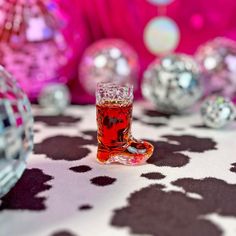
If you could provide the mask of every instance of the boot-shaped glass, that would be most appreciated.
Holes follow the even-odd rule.
[[[149,142],[134,139],[131,134],[132,111],[133,103],[133,87],[130,85],[120,85],[113,83],[100,83],[97,85],[96,98],[96,105],[97,119],[98,133],[97,137],[98,141],[98,146],[97,157],[98,161],[105,164],[116,163],[120,163],[126,165],[137,165],[142,164],[153,154],[153,147]]]

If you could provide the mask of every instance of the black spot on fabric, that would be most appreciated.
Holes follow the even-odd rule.
[[[93,178],[90,180],[92,184],[96,185],[97,186],[103,186],[112,185],[116,180],[117,179],[107,176],[99,176],[94,178]]]
[[[232,163],[231,165],[233,166],[230,168],[230,172],[231,171],[236,173],[236,163]]]
[[[150,159],[147,160],[148,163],[160,166],[180,167],[181,167],[185,165],[189,162],[189,157],[181,153],[179,153],[179,151],[176,146],[167,142],[161,141],[157,142],[149,141],[150,142],[153,144],[154,148],[154,150],[153,154]]]
[[[26,169],[21,178],[10,192],[2,198],[2,202],[0,206],[0,210],[33,210],[38,211],[46,209],[44,202],[46,198],[44,197],[40,197],[37,195],[41,192],[42,192],[51,188],[51,185],[47,183],[49,181],[53,179],[53,177],[49,175],[43,173],[42,170],[34,168],[35,169]]]
[[[202,129],[209,129],[206,125],[202,124],[198,124],[196,125],[192,125],[193,128]]]
[[[179,131],[184,131],[186,129],[182,127],[175,127],[174,130]]]
[[[141,174],[141,177],[144,177],[151,180],[157,179],[161,179],[165,178],[165,176],[158,172],[148,172],[150,173],[145,173]]]
[[[211,150],[216,150],[216,142],[214,141],[210,138],[201,138],[196,136],[188,135],[177,136],[175,135],[164,135],[163,137],[167,138],[169,141],[173,141],[179,143],[179,145],[183,151],[198,152],[200,153]]]
[[[71,231],[65,230],[62,230],[58,231],[52,234],[51,236],[79,236],[75,234],[70,232]]]
[[[140,119],[138,117],[134,116],[132,117],[132,121],[139,121]]]
[[[171,115],[170,114],[166,114],[159,112],[155,110],[144,110],[144,114],[147,116],[152,117],[163,117],[169,119],[171,118]]]
[[[236,216],[236,206],[235,202],[236,190],[236,184],[229,184],[222,180],[214,178],[206,178],[202,180],[193,179],[189,178],[183,178],[185,179],[180,179],[172,183],[173,184],[184,188],[186,192],[191,192],[199,194],[203,197],[201,204],[202,210],[207,211],[207,213],[216,212],[221,215],[226,216]]]
[[[88,204],[83,204],[85,205],[81,205],[79,208],[79,210],[84,211],[84,210],[88,210],[92,209],[92,206]]]
[[[37,154],[43,154],[47,155],[47,157],[52,159],[55,160],[66,160],[70,161],[79,160],[87,156],[90,152],[89,148],[82,146],[84,145],[93,144],[93,140],[88,140],[78,136],[78,137],[65,136],[61,135],[62,136],[56,136],[47,138],[40,143],[35,144],[34,149],[34,153]]]
[[[146,125],[152,126],[159,127],[167,126],[167,124],[158,122],[149,122],[143,121],[140,123],[142,123]]]
[[[158,127],[159,127],[168,126],[166,125],[168,124],[159,122],[151,121],[146,121],[141,119],[137,117],[133,117],[132,119],[133,121],[137,121],[145,125],[153,126]]]
[[[186,191],[184,192],[171,191],[167,192],[163,190],[164,186],[156,184],[142,189],[134,193],[129,197],[127,206],[115,210],[111,222],[112,225],[118,227],[129,227],[132,233],[137,234],[145,234],[157,236],[163,235],[184,236],[210,236],[217,236],[222,235],[222,231],[217,226],[203,217],[209,214],[216,213],[223,216],[236,216],[236,206],[235,202],[236,190],[236,185],[227,183],[221,180],[213,178],[207,178],[199,180],[187,178],[175,181],[173,184],[181,187]],[[195,193],[201,196],[201,198],[192,198],[187,195],[189,193]]]
[[[87,136],[89,136],[90,140],[91,143],[89,144],[97,145],[97,131],[91,130],[86,130],[88,131],[83,131],[83,135],[84,134]]]
[[[69,168],[71,170],[74,172],[81,173],[87,172],[91,170],[92,168],[90,166],[84,165],[79,165],[81,166],[77,166]]]
[[[181,153],[182,151],[197,152],[203,152],[216,149],[216,142],[209,138],[202,138],[190,135],[164,135],[166,136],[162,136],[168,140],[166,141],[153,141],[149,140],[154,146],[154,152],[152,156],[147,162],[158,166],[163,166],[180,167],[185,165],[189,162],[189,158],[188,156]]]
[[[73,125],[75,123],[80,121],[82,119],[79,117],[75,117],[63,115],[47,116],[39,116],[39,115],[34,117],[35,122],[42,122],[48,126],[64,126]]]

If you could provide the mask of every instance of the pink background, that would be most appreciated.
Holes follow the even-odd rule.
[[[143,42],[143,31],[148,21],[159,14],[163,8],[158,10],[156,6],[145,0],[58,0],[59,4],[68,18],[68,26],[65,32],[74,50],[74,58],[65,70],[66,75],[73,78],[69,84],[72,92],[74,102],[85,103],[95,101],[92,97],[86,94],[78,83],[77,76],[77,68],[83,52],[85,48],[95,41],[104,38],[120,38],[132,45],[139,55],[140,67],[141,67],[139,81],[139,85],[142,77],[142,73],[155,56],[149,53]],[[181,36],[179,45],[176,50],[178,52],[193,54],[199,45],[217,36],[225,36],[236,40],[236,0],[216,0],[212,1],[200,0],[175,0],[166,7],[166,15],[173,19],[178,25],[180,30]],[[140,86],[135,98],[141,98]]]

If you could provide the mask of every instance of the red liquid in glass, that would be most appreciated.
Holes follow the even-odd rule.
[[[123,151],[126,146],[128,145],[130,138],[131,119],[132,115],[132,104],[122,104],[107,102],[107,103],[96,105],[97,113],[98,135],[98,152],[97,159],[101,162],[106,162],[109,157],[109,152],[118,152]]]
[[[102,104],[96,105],[97,111],[98,137],[98,147],[97,158],[99,162],[105,163],[118,162],[123,164],[132,165],[142,164],[152,155],[153,151],[153,147],[150,143],[132,138],[131,133],[132,109],[132,104],[120,104],[116,102],[107,102]]]

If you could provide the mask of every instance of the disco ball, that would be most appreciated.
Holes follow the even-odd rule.
[[[4,3],[0,5],[0,13],[1,17],[0,24],[0,64],[4,66],[14,77],[16,77],[22,89],[26,92],[30,99],[36,100],[36,99],[42,88],[43,88],[48,84],[54,82],[60,82],[65,83],[67,79],[65,76],[61,76],[61,69],[65,67],[67,64],[71,55],[71,52],[67,44],[59,26],[63,25],[64,21],[58,15],[58,10],[55,4],[52,4],[52,1],[37,0],[25,1],[11,0],[13,1],[4,1]]]
[[[232,98],[236,92],[236,44],[234,41],[224,38],[217,38],[199,47],[196,53],[196,58],[200,65],[201,69],[202,77],[205,89],[205,93],[206,95],[214,93]]]
[[[62,84],[50,84],[43,88],[39,96],[39,103],[45,111],[46,112],[53,115],[54,114],[61,114],[65,111],[66,107],[70,104],[71,98],[69,89],[64,85]]]
[[[236,110],[234,105],[231,101],[226,98],[219,96],[211,96],[205,100],[201,108],[201,113],[203,121],[205,125],[211,128],[221,128],[225,126],[234,120],[236,116]]]
[[[144,79],[142,85],[142,90],[143,96],[155,104],[158,111],[166,113],[180,113],[194,105],[196,101],[200,98],[202,93],[202,89],[201,84],[199,78],[200,76],[198,67],[194,60],[189,56],[182,54],[170,54],[170,55],[163,57],[159,60],[155,60],[147,69],[144,74]]]
[[[26,161],[28,154],[32,151],[33,145],[33,119],[31,111],[31,107],[28,99],[26,95],[20,88],[14,79],[6,71],[3,67],[0,67],[0,138],[0,197],[7,193],[15,184],[22,174],[26,166]]]
[[[86,50],[81,60],[81,63],[79,67],[79,77],[80,83],[88,93],[95,96],[96,85],[100,82],[115,82],[121,84],[131,84],[136,85],[136,81],[138,72],[138,58],[136,52],[125,42],[121,40],[115,39],[105,39],[94,43],[88,48]]]

